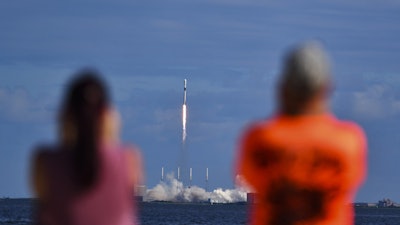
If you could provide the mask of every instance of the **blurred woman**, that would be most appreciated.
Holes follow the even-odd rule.
[[[59,143],[54,146],[42,146],[37,148],[33,156],[33,172],[32,176],[33,190],[38,199],[37,220],[38,224],[49,225],[56,224],[91,225],[131,225],[137,223],[135,212],[133,193],[135,185],[142,183],[141,158],[139,152],[130,146],[122,145],[119,140],[119,133],[120,123],[118,113],[111,107],[106,87],[95,71],[86,70],[80,72],[69,85],[62,104],[59,116]]]

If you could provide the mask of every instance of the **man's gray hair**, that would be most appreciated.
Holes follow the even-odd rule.
[[[329,87],[331,80],[330,61],[328,56],[325,51],[319,43],[315,41],[309,41],[299,45],[290,50],[286,56],[284,63],[283,72],[281,75],[280,83],[281,101],[287,101],[282,104],[288,104],[289,108],[296,108],[300,107],[316,94],[324,89]]]

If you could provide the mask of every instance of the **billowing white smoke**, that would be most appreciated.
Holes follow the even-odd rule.
[[[148,190],[147,191],[145,198],[146,201],[160,201],[183,202],[206,202],[208,201],[212,203],[226,203],[245,202],[247,198],[247,194],[246,191],[239,189],[228,189],[224,190],[220,187],[212,192],[207,192],[202,188],[196,186],[186,187],[180,181],[176,180],[173,174],[168,174],[165,181],[162,181],[153,188]]]
[[[221,188],[219,188],[210,193],[211,196],[210,199],[211,202],[222,203],[228,203],[241,202],[245,202],[247,199],[247,193],[241,190],[237,189],[228,189],[224,190]]]

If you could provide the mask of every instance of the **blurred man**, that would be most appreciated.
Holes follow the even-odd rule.
[[[329,110],[328,99],[331,89],[331,76],[328,57],[317,42],[309,42],[298,46],[291,50],[286,57],[278,88],[278,109],[276,114],[267,120],[253,124],[244,134],[240,144],[237,166],[237,171],[256,192],[256,204],[252,205],[250,220],[251,225],[262,225],[333,224],[342,225],[353,224],[354,213],[351,205],[356,191],[365,176],[366,166],[366,140],[362,129],[354,123],[338,120]]]

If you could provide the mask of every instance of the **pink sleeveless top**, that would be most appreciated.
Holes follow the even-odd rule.
[[[78,193],[78,189],[72,181],[72,167],[73,163],[70,159],[70,152],[66,151],[46,151],[42,153],[45,170],[46,186],[46,195],[40,200],[38,210],[38,224],[49,225],[130,225],[137,224],[134,208],[133,186],[129,182],[128,166],[124,151],[121,147],[103,147],[99,153],[100,165],[99,177],[93,186],[83,193]]]

